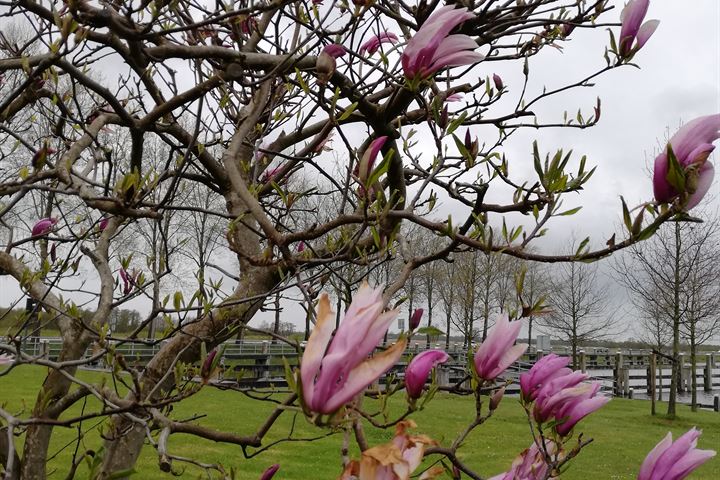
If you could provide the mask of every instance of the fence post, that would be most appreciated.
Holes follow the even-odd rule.
[[[720,395],[716,394],[714,397],[713,408],[715,412],[720,412]]]
[[[537,350],[536,353],[536,361],[538,361],[543,358],[544,354],[543,350]]]
[[[623,389],[622,383],[623,379],[622,371],[623,365],[623,357],[622,352],[618,351],[615,356],[615,363],[613,371],[613,394],[617,396],[622,395]]]
[[[712,391],[712,370],[713,372],[712,363],[712,354],[708,353],[705,357],[706,357],[705,366],[703,372],[704,387],[704,391],[708,392]]]
[[[678,356],[678,360],[679,366],[678,364],[679,382],[679,392],[685,392],[689,390],[688,379],[688,373],[685,366],[685,352],[680,352]]]
[[[587,370],[587,359],[585,350],[580,350],[579,353],[579,365],[581,372],[585,373]]]
[[[632,389],[630,387],[630,380],[629,376],[630,372],[630,368],[628,367],[623,367],[622,372],[623,393],[625,397],[630,397]]]

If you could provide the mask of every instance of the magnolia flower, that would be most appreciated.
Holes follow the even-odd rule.
[[[556,422],[555,428],[558,434],[562,436],[568,435],[574,426],[586,416],[600,408],[610,401],[609,397],[598,396],[600,385],[597,381],[562,389],[550,395],[539,394],[535,404],[534,415],[537,421],[542,422],[547,421],[553,416]]]
[[[585,393],[567,402],[561,407],[560,407],[555,415],[556,420],[559,422],[555,428],[558,434],[562,436],[567,436],[578,422],[588,415],[596,411],[610,401],[610,397],[600,396],[596,395],[600,387],[599,383],[594,382],[591,386]]]
[[[483,59],[483,55],[472,50],[477,49],[477,43],[469,36],[462,34],[448,35],[452,30],[464,21],[475,18],[475,15],[466,8],[455,9],[454,6],[444,6],[437,10],[433,15],[428,18],[415,35],[408,43],[402,55],[402,64],[405,75],[408,79],[425,79],[444,68],[472,64]]]
[[[365,183],[368,179],[373,168],[377,156],[387,140],[388,136],[381,136],[372,141],[366,149],[355,170],[355,173],[361,183]]]
[[[436,349],[434,350],[428,350],[421,353],[414,357],[407,367],[405,373],[405,385],[408,396],[413,399],[419,398],[422,394],[423,388],[432,369],[436,367],[439,363],[444,363],[449,359],[449,355],[445,352],[441,350]]]
[[[621,57],[626,58],[641,49],[655,31],[659,24],[659,20],[652,20],[642,23],[649,7],[649,0],[630,0],[622,10],[620,19],[622,23],[620,35],[619,48],[619,53]]]
[[[33,237],[35,236],[46,235],[52,232],[54,225],[59,221],[55,218],[50,217],[41,219],[33,226],[31,233]]]
[[[497,90],[500,91],[502,90],[504,86],[502,78],[498,75],[497,74],[493,74],[492,79],[493,77],[493,82]]]
[[[211,377],[214,372],[215,368],[215,359],[217,355],[217,349],[213,349],[212,351],[207,354],[206,358],[201,367],[200,374],[201,378],[206,381]]]
[[[390,324],[397,315],[397,310],[382,312],[384,306],[381,289],[374,289],[364,282],[356,294],[339,327],[332,338],[335,314],[331,309],[327,294],[321,294],[318,306],[317,320],[302,357],[300,372],[303,397],[306,406],[311,411],[326,414],[333,413],[363,390],[397,362],[405,348],[407,340],[402,338],[384,352],[368,358],[384,335]]]
[[[283,166],[284,165],[280,165],[265,171],[263,173],[260,180],[262,183],[266,183],[272,180],[274,180],[274,178],[281,170]]]
[[[98,228],[102,231],[106,229],[110,219],[108,218],[110,217],[104,217],[99,220]]]
[[[336,69],[336,59],[346,54],[346,49],[342,45],[336,44],[331,44],[324,47],[321,53],[317,58],[316,65],[316,71],[318,78],[318,82],[323,85],[329,81]]]
[[[685,208],[689,210],[698,204],[710,188],[714,175],[714,166],[706,160],[715,147],[711,144],[720,137],[720,114],[714,114],[692,120],[679,129],[668,142],[681,167],[685,168],[686,178],[686,192],[678,192],[668,180],[669,165],[668,150],[664,151],[655,159],[653,180],[654,194],[657,202],[668,202],[680,194],[685,193],[689,194]]]
[[[124,267],[119,270],[119,274],[123,282],[123,294],[126,295],[130,292],[132,288],[132,284],[129,276]]]
[[[536,443],[533,443],[530,448],[526,449],[517,457],[514,460],[509,471],[490,478],[489,480],[540,480],[545,479],[548,473],[549,467],[545,459],[544,453],[540,449]],[[545,440],[545,450],[552,456],[556,455],[557,449],[555,443],[550,440]],[[558,477],[549,477],[553,479]]]
[[[570,360],[570,357],[560,357],[554,354],[549,354],[536,362],[528,372],[520,375],[520,383],[522,398],[526,401],[531,401],[535,400],[541,388],[546,384],[557,377],[564,376],[571,373],[570,369],[566,368]]]
[[[360,462],[353,460],[347,466],[339,480],[410,480],[412,472],[421,464],[426,446],[436,444],[432,439],[424,435],[411,436],[406,433],[407,429],[417,427],[413,420],[405,420],[397,423],[395,436],[391,442],[368,449],[364,451]],[[418,479],[422,480],[434,478],[444,473],[444,468],[426,470]]]
[[[698,439],[702,432],[694,427],[673,442],[670,431],[664,439],[657,444],[644,460],[637,478],[639,480],[682,480],[700,466],[716,455],[716,451],[696,449]]]
[[[274,464],[266,469],[260,478],[260,480],[270,480],[278,470],[279,470],[280,466],[279,464]]]
[[[420,308],[416,309],[415,309],[412,315],[409,320],[409,326],[410,330],[414,330],[418,328],[420,324],[424,311],[424,309]]]
[[[379,48],[382,43],[388,43],[395,44],[399,41],[398,37],[395,33],[389,32],[382,32],[372,37],[360,46],[359,53],[363,54],[367,52],[370,56],[377,52]]]
[[[542,422],[547,421],[553,414],[555,410],[568,395],[574,393],[571,389],[576,387],[588,378],[587,374],[579,371],[574,371],[564,375],[560,376],[548,382],[538,390],[535,400],[534,416],[537,421]],[[577,391],[578,396],[583,392]]]
[[[463,94],[459,93],[454,93],[452,94],[447,96],[445,100],[445,102],[449,103],[462,101],[461,100],[463,99]]]
[[[476,372],[481,379],[492,380],[501,374],[525,352],[528,346],[527,344],[513,345],[517,338],[522,324],[520,321],[510,322],[507,315],[502,314],[496,317],[496,322],[492,329],[490,330],[486,339],[480,346],[474,356],[474,364]]]

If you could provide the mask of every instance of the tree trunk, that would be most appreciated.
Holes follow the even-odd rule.
[[[528,318],[528,349],[532,349],[532,333],[533,317],[531,314]]]
[[[432,318],[433,304],[432,300],[433,282],[430,282],[428,290],[428,321],[427,326],[430,327],[432,326]],[[426,348],[429,349],[430,347],[430,337],[429,333],[426,337]]]
[[[697,369],[697,351],[695,325],[695,319],[692,319],[690,325],[690,347],[691,381],[691,409],[694,413],[698,410],[697,397],[697,377],[696,373]]]
[[[667,415],[673,417],[676,415],[676,409],[677,393],[679,385],[678,379],[679,375],[680,326],[680,297],[680,258],[681,252],[680,225],[676,221],[675,228],[674,284],[673,285],[674,302],[673,309],[673,341],[671,381]]]
[[[201,345],[204,340],[208,349],[213,348],[224,340],[228,327],[237,324],[246,324],[262,305],[265,299],[261,295],[270,293],[280,280],[277,270],[272,268],[243,265],[241,269],[242,277],[231,297],[225,302],[228,306],[221,305],[199,321],[189,325],[179,334],[166,343],[147,365],[141,381],[142,387],[141,397],[144,402],[152,401],[159,396],[172,390],[175,384],[175,378],[171,375],[164,379],[164,384],[157,385],[175,362],[193,363],[199,359]],[[147,431],[143,425],[131,422],[122,416],[114,416],[111,426],[106,435],[103,469],[99,479],[106,480],[112,477],[113,473],[130,469],[134,466],[142,448]],[[147,412],[140,410],[133,413],[144,418],[149,418]],[[256,298],[256,301],[236,303],[236,299]],[[130,394],[130,400],[138,400]],[[152,393],[152,398],[147,397]]]
[[[280,327],[280,291],[278,290],[275,295],[274,308],[275,306],[275,317],[273,329],[273,333],[276,335],[279,335]],[[272,337],[272,344],[276,344],[278,341],[276,337]],[[310,319],[305,319],[308,320]]]

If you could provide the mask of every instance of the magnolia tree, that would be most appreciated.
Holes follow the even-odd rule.
[[[415,269],[468,249],[545,262],[593,261],[650,237],[667,219],[684,218],[708,190],[714,172],[708,157],[718,136],[720,114],[692,120],[675,135],[655,162],[655,198],[632,209],[620,201],[625,226],[599,251],[585,241],[570,255],[547,255],[529,246],[560,216],[576,212],[561,205],[566,194],[580,192],[594,171],[581,158],[536,142],[527,160],[504,156],[504,143],[518,131],[549,127],[588,128],[600,121],[600,102],[571,119],[540,118],[533,109],[612,70],[628,67],[659,24],[654,19],[643,23],[649,0],[632,0],[621,13],[605,1],[550,0],[441,2],[359,1],[353,3],[325,1],[200,2],[195,0],[120,2],[2,0],[0,14],[0,183],[3,280],[37,303],[0,341],[3,390],[24,363],[47,367],[35,405],[20,413],[1,408],[0,462],[6,479],[44,479],[54,428],[77,427],[77,448],[84,440],[83,419],[104,417],[103,448],[92,453],[90,478],[124,478],[130,474],[143,448],[155,448],[163,472],[184,461],[231,478],[219,459],[210,464],[175,454],[168,440],[177,433],[239,445],[247,457],[267,448],[266,433],[286,411],[302,412],[317,428],[354,438],[362,454],[349,459],[347,439],[327,454],[341,478],[406,479],[411,475],[483,478],[461,459],[463,440],[494,413],[502,397],[506,368],[526,350],[515,342],[522,320],[499,317],[467,367],[476,412],[458,437],[444,445],[422,434],[422,416],[415,413],[433,395],[423,389],[432,366],[448,358],[442,351],[416,356],[402,381],[373,395],[406,397],[406,413],[381,421],[362,406],[365,389],[401,358],[413,329],[388,348],[372,354],[397,312],[388,305]],[[299,288],[314,328],[306,346],[295,344],[302,361],[287,377],[290,391],[267,419],[245,418],[257,428],[255,435],[241,436],[174,417],[172,406],[205,388],[221,357],[214,348],[239,333],[279,289]],[[522,401],[529,418],[528,447],[499,478],[552,478],[591,440],[576,434],[579,420],[608,401],[584,375],[567,369],[567,359],[548,356],[521,378]],[[596,27],[609,31],[603,66],[570,83],[532,95],[531,57]],[[668,436],[639,467],[641,479],[682,478],[713,454],[695,449],[699,431],[692,430],[673,443]],[[361,285],[338,327],[323,287],[342,271],[369,271],[390,257],[401,258],[403,266],[383,290]],[[127,338],[114,337],[107,324],[111,312],[141,298],[150,311]],[[63,344],[57,358],[27,353],[29,339],[50,322],[56,324]],[[115,347],[134,338],[161,346],[142,369],[129,363]],[[77,368],[104,358],[113,381],[87,382],[77,377]],[[429,231],[439,239],[423,249],[412,249],[408,224]],[[370,445],[362,427],[397,429],[393,442]],[[523,79],[511,85],[492,71],[496,62],[515,63]],[[79,416],[67,412],[88,396],[98,399]],[[84,456],[78,447],[67,477],[74,477]],[[518,308],[516,315],[532,316],[543,302]],[[268,479],[279,469],[274,465],[262,477]],[[357,291],[357,284],[333,283]],[[35,318],[41,327],[26,328]]]

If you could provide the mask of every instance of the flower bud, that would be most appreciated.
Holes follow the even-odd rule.
[[[492,411],[496,410],[500,403],[504,395],[505,391],[505,387],[502,387],[494,392],[490,397],[490,402],[489,407],[490,411]]]
[[[279,464],[275,464],[267,468],[260,478],[260,480],[270,480],[278,470],[279,470],[280,466]]]
[[[405,384],[408,397],[412,399],[416,399],[422,396],[424,386],[432,369],[440,363],[444,363],[450,358],[448,354],[441,350],[436,349],[425,351],[414,357],[406,369],[405,376]]]
[[[493,74],[493,81],[496,88],[499,91],[503,90],[504,86],[502,79],[499,75],[495,74]]]
[[[417,308],[413,313],[409,321],[409,326],[410,330],[414,330],[418,328],[420,324],[424,311],[425,310],[421,308]]]
[[[212,374],[214,369],[213,366],[214,361],[217,354],[217,350],[215,349],[209,352],[201,368],[200,375],[205,382],[209,379]]]
[[[447,127],[449,118],[448,109],[447,105],[444,105],[438,120],[438,126],[444,130]]]
[[[318,78],[318,82],[324,86],[329,81],[336,69],[336,59],[346,54],[346,50],[342,45],[336,44],[330,44],[325,47],[317,59],[316,66],[316,71]]]

